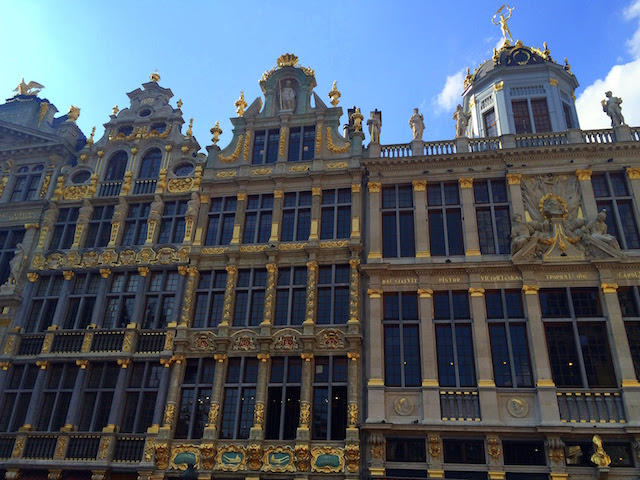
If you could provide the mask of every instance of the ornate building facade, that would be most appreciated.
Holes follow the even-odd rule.
[[[0,223],[2,287],[0,291],[0,470],[6,479],[160,479],[196,469],[198,478],[263,479],[377,478],[538,479],[637,478],[640,452],[640,321],[638,200],[640,196],[640,131],[614,119],[611,130],[580,131],[572,94],[578,84],[568,65],[554,63],[549,51],[526,46],[508,42],[466,79],[455,140],[422,141],[424,123],[417,109],[410,121],[414,137],[410,144],[380,145],[381,112],[371,112],[367,146],[360,109],[349,110],[343,136],[337,86],[329,93],[330,107],[315,93],[315,72],[287,53],[259,80],[264,95],[249,106],[241,94],[230,143],[221,149],[217,123],[205,156],[181,113],[157,74],[129,95],[131,106],[113,111],[101,139],[85,138],[75,124],[79,109],[55,119],[55,107],[26,85],[0,108]]]

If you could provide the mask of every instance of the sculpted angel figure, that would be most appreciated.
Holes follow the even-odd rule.
[[[296,93],[295,92],[291,85],[291,80],[286,80],[285,85],[281,90],[281,110],[289,110],[293,111],[295,108]]]
[[[413,140],[422,140],[422,136],[425,128],[424,122],[424,118],[422,114],[420,114],[418,108],[414,108],[414,112],[409,120],[409,124],[412,130],[413,136]]]

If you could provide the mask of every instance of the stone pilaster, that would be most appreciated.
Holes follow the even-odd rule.
[[[129,358],[124,360],[117,360],[121,368],[119,372],[111,407],[108,422],[106,429],[111,432],[116,431],[122,418],[122,410],[124,405],[124,401],[126,382],[128,375],[128,368],[132,362]]]
[[[77,429],[77,426],[80,419],[81,407],[84,393],[83,390],[85,383],[86,372],[89,364],[89,360],[76,360],[76,363],[79,367],[69,405],[65,422],[65,426],[63,428],[67,431],[73,431]]]
[[[173,429],[175,425],[177,405],[179,401],[180,393],[180,385],[183,377],[184,365],[184,357],[173,356],[172,359],[171,375],[162,422],[164,428]]]
[[[587,218],[596,218],[598,210],[591,180],[592,173],[591,169],[586,169],[584,170],[576,170],[576,176],[579,180],[582,203],[585,208],[584,216]]]
[[[322,188],[319,186],[313,186],[312,189],[312,199],[311,214],[310,229],[309,242],[319,242],[319,225],[321,210]]]
[[[282,218],[283,199],[284,193],[281,189],[274,189],[274,197],[273,206],[271,234],[270,233],[269,243],[278,242],[279,237],[280,225]]]
[[[46,361],[37,361],[36,364],[40,368],[33,388],[25,418],[25,423],[21,429],[28,430],[33,430],[37,421],[40,410],[41,399],[47,373],[46,371],[50,363]]]
[[[219,434],[220,407],[223,400],[223,385],[226,374],[226,364],[227,358],[226,354],[215,354],[214,357],[217,362],[215,372],[211,399],[211,403],[209,408],[207,424],[204,433],[203,438],[212,439],[217,439]]]
[[[170,362],[166,362],[162,371],[160,382],[158,389],[158,393],[156,400],[154,411],[153,420],[153,425],[158,426],[162,423],[163,409],[166,402],[171,374]]]
[[[305,318],[303,323],[307,326],[315,324],[315,316],[317,304],[317,281],[318,265],[316,260],[307,261],[307,280],[306,299]]]
[[[426,205],[427,201],[426,194],[426,180],[415,180],[412,182],[413,186],[413,191],[415,214],[415,238],[416,258],[426,258],[430,257],[429,238],[429,228],[427,220],[426,222],[427,216]]]
[[[627,167],[626,172],[630,182],[634,200],[636,211],[640,211],[640,168],[634,167]]]
[[[195,233],[193,241],[193,246],[201,246],[206,239],[206,230],[208,223],[207,219],[210,208],[211,202],[211,197],[208,195],[200,195],[200,207],[197,218],[195,228]]]
[[[525,217],[523,199],[522,195],[521,184],[522,174],[516,173],[507,173],[506,177],[507,179],[511,201],[511,206],[513,214],[520,214],[524,219]]]
[[[435,337],[435,333],[433,325],[433,290],[429,288],[422,288],[428,283],[428,277],[420,280],[420,288],[418,289],[419,303],[419,309],[421,322],[420,329],[420,340],[422,355],[422,363],[421,367],[422,373],[423,423],[433,423],[434,419],[441,419],[437,365]]]
[[[297,440],[302,441],[310,441],[311,413],[313,376],[313,353],[302,353],[302,383],[300,397],[300,412],[299,425],[297,431]]]
[[[361,184],[357,183],[353,183],[351,186],[351,239],[352,243],[356,242],[360,242],[362,227],[361,229],[362,221],[362,201]]]
[[[473,182],[473,177],[462,177],[458,179],[459,183],[463,217],[463,222],[465,253],[466,257],[476,257],[480,255],[480,251],[476,217],[474,205]]]
[[[375,262],[382,261],[382,247],[381,210],[381,182],[368,182],[369,200],[368,236],[369,248],[367,255],[369,262]]]
[[[195,297],[195,289],[198,278],[198,269],[195,267],[189,267],[186,271],[187,275],[182,306],[182,310],[180,318],[180,325],[186,327],[191,325],[194,301]]]
[[[234,265],[228,265],[226,268],[227,274],[226,287],[224,299],[222,319],[219,326],[222,327],[229,327],[231,321],[231,317],[233,309],[234,297],[234,290],[237,271],[237,267]]]
[[[269,363],[270,355],[267,353],[259,353],[258,356],[259,361],[254,412],[254,421],[250,433],[250,438],[254,440],[264,440],[264,432],[265,414],[267,399],[267,387],[269,372]]]
[[[230,244],[233,245],[239,244],[241,240],[241,231],[244,220],[247,201],[247,197],[246,192],[238,192],[237,195],[236,211],[235,214],[234,225],[232,237]]]
[[[383,314],[382,307],[382,290],[378,287],[372,287],[367,290],[368,298],[368,323],[367,330],[368,334],[366,337],[368,352],[380,352],[380,354],[369,356],[366,375],[367,383],[368,406],[367,411],[368,415],[367,422],[379,422],[385,419],[384,401],[383,358],[382,352],[384,352],[382,318]]]

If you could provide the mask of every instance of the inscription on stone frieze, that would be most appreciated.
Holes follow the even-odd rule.
[[[546,280],[556,281],[573,280],[584,280],[588,279],[587,273],[575,273],[569,272],[567,273],[549,274],[545,274]]]
[[[640,278],[640,271],[632,271],[630,272],[618,272],[618,278],[624,278],[628,279],[631,278],[636,279]]]
[[[438,283],[440,284],[453,283],[461,283],[463,278],[459,277],[438,277]]]
[[[414,285],[418,283],[418,279],[415,277],[403,277],[399,278],[383,278],[381,283],[384,285]]]
[[[499,274],[497,275],[481,275],[480,277],[481,281],[486,282],[498,282],[517,281],[521,281],[522,279],[521,275],[509,274]]]
[[[38,221],[40,214],[40,210],[36,211],[24,211],[10,212],[0,213],[0,222],[21,222]]]

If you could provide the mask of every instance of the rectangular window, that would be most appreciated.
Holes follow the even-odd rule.
[[[111,406],[113,401],[118,376],[121,369],[116,363],[106,362],[102,363],[92,363],[89,368],[88,378],[84,387],[84,396],[82,406],[81,417],[79,425],[79,431],[85,431],[100,432],[107,424]]]
[[[597,205],[599,211],[606,210],[606,216],[607,234],[612,235],[618,242],[622,249],[640,249],[640,235],[638,229],[637,215],[635,209],[633,195],[623,172],[607,172],[592,176],[592,184]]]
[[[477,180],[473,183],[478,233],[480,245],[481,254],[510,254],[510,231],[511,227],[506,182],[500,178],[493,180]]]
[[[317,324],[346,324],[348,320],[349,310],[349,292],[350,278],[349,280],[350,269],[349,265],[329,265],[319,267],[317,298]]]
[[[498,136],[497,125],[494,108],[492,108],[483,114],[483,120],[485,132],[485,137],[494,137]]]
[[[123,433],[135,433],[139,434],[146,433],[147,429],[153,424],[153,419],[156,401],[161,378],[163,373],[164,367],[154,362],[135,362],[128,370],[129,377],[127,381],[127,386],[125,396],[125,406],[123,412],[123,417],[120,430]]]
[[[144,245],[147,237],[148,221],[150,210],[150,203],[130,204],[127,218],[125,222],[124,230],[121,245],[126,246]]]
[[[274,357],[271,362],[271,369],[268,390],[265,439],[270,440],[295,440],[300,412],[301,369],[301,357]]]
[[[347,357],[315,357],[315,371],[313,387],[313,393],[312,440],[344,440],[346,435],[347,417]]]
[[[290,127],[289,141],[288,162],[312,160],[314,156],[315,140],[315,125],[299,127]]]
[[[618,289],[618,296],[622,315],[625,325],[628,343],[630,350],[637,378],[640,378],[640,321],[639,296],[638,287],[626,287]]]
[[[383,257],[415,257],[414,218],[413,191],[411,186],[395,186],[385,187],[382,190],[382,216],[383,238]]]
[[[10,199],[11,203],[33,200],[36,198],[42,175],[44,169],[44,165],[34,165],[31,169],[27,166],[23,166],[18,168],[16,179]]]
[[[220,433],[220,439],[247,439],[253,424],[258,366],[258,360],[254,358],[242,357],[229,358],[226,384],[225,382]]]
[[[536,133],[552,132],[546,97],[540,99],[531,99],[531,107],[533,115],[535,130]]]
[[[273,201],[273,194],[261,194],[259,195],[249,195],[247,198],[247,204],[245,212],[245,220],[243,240],[243,244],[267,243],[270,237],[271,232]]]
[[[254,143],[252,160],[252,164],[269,164],[277,162],[279,146],[280,129],[277,129],[265,131],[266,130],[256,131],[254,137]]]
[[[285,267],[278,270],[278,278],[276,290],[275,325],[301,325],[304,320],[306,300],[307,272],[306,267]]]
[[[185,215],[187,208],[187,200],[182,201],[173,201],[165,203],[160,227],[160,232],[158,240],[158,244],[181,243],[184,241],[185,227]]]
[[[428,214],[431,256],[464,255],[464,249],[462,223],[462,207],[460,202],[459,187],[457,183],[439,183],[427,185]]]
[[[545,449],[543,441],[510,441],[504,440],[502,443],[504,454],[504,461],[505,465],[535,465],[546,466]]]
[[[12,258],[14,257],[17,244],[22,242],[25,230],[21,229],[15,229],[13,230],[0,230],[0,285],[5,283],[9,276],[10,269],[9,264]]]
[[[73,243],[76,223],[78,216],[79,208],[76,207],[72,208],[64,208],[60,209],[58,217],[55,223],[51,242],[50,246],[50,250],[54,250],[69,249]]]
[[[235,214],[237,203],[236,197],[231,196],[227,197],[211,198],[211,205],[208,216],[208,224],[205,245],[228,245],[232,238],[235,219]]]
[[[281,241],[308,241],[310,231],[311,209],[311,192],[291,192],[284,195],[284,200],[282,222],[282,230]]]
[[[13,364],[8,373],[4,387],[0,397],[0,432],[10,432],[17,431],[24,423],[28,407],[39,369],[35,364],[27,365]]]
[[[52,324],[53,318],[64,282],[63,277],[59,275],[42,275],[37,281],[36,287],[31,300],[31,305],[26,324],[25,332],[29,333],[36,332],[43,332]]]
[[[88,231],[84,247],[86,248],[106,247],[109,243],[111,230],[111,225],[114,209],[114,205],[107,205],[103,206],[96,206],[93,211],[91,220],[89,222]]]
[[[434,314],[434,321],[436,329],[436,345],[438,366],[439,384],[443,387],[476,387],[476,381],[475,362],[473,348],[472,329],[468,295],[466,291],[435,292],[433,296]]]
[[[391,438],[387,437],[386,442],[386,461],[393,462],[426,462],[426,455],[425,440],[420,438],[414,439]]]
[[[609,388],[617,385],[609,348],[607,327],[602,312],[598,288],[567,288],[565,289],[541,289],[539,293],[541,309],[544,321],[550,360],[554,382],[558,387],[591,388]]]
[[[208,420],[216,363],[213,358],[191,358],[186,361],[184,376],[180,390],[181,396],[175,438],[193,439],[202,438],[204,429]]]
[[[169,322],[174,321],[175,297],[180,277],[178,273],[174,271],[162,271],[160,272],[153,272],[147,276],[148,285],[145,295],[145,305],[144,316],[142,322],[142,329],[155,329],[166,328]]]
[[[51,365],[47,370],[47,376],[42,395],[42,400],[37,427],[37,431],[43,431],[58,432],[65,422],[79,367],[72,363],[57,363]]]
[[[257,326],[262,322],[264,311],[265,292],[267,275],[266,269],[244,269],[238,271],[237,282],[235,291],[236,299],[233,326]]]
[[[350,238],[351,228],[351,192],[350,188],[323,190],[322,195],[321,218],[321,232],[320,237],[322,240],[333,239]]]
[[[67,303],[65,316],[64,329],[85,329],[91,322],[94,308],[102,279],[100,275],[96,274],[78,274],[72,279],[73,287]]]
[[[135,298],[141,284],[139,274],[131,272],[123,272],[111,274],[111,284],[109,292],[107,294],[106,304],[102,328],[107,329],[115,329],[124,328],[133,321],[133,315],[135,303]]]
[[[385,377],[385,386],[417,387],[421,385],[421,373],[419,320],[416,294],[408,292],[384,294],[384,317],[383,321],[384,335]]]
[[[563,102],[563,111],[567,129],[571,129],[574,128],[573,116],[571,111],[571,107],[567,104]]]
[[[465,440],[443,439],[443,444],[444,462],[447,463],[472,464],[485,464],[485,448],[483,440]]]
[[[524,316],[521,290],[488,290],[485,294],[485,300],[491,345],[495,382],[498,387],[533,387],[533,377],[528,344],[527,329]]]
[[[227,272],[224,270],[200,272],[199,284],[196,291],[196,298],[193,322],[193,328],[210,328],[215,327],[221,322],[226,286]]]
[[[525,134],[533,132],[532,128],[531,121],[529,114],[528,101],[526,100],[520,100],[518,101],[512,101],[512,107],[514,119],[515,130],[516,134]]]

